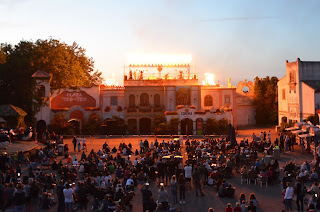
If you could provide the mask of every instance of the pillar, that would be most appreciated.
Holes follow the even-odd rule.
[[[197,131],[196,126],[196,121],[193,121],[193,135],[196,135],[196,129]]]

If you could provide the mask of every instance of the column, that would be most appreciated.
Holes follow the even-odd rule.
[[[137,120],[137,132],[135,132],[139,135],[140,134],[139,123],[139,118],[135,119]]]
[[[196,135],[196,129],[197,131],[196,126],[196,121],[193,121],[193,135]]]

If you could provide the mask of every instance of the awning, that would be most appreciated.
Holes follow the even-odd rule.
[[[288,127],[290,128],[285,128],[286,131],[296,130],[300,128],[294,127]]]
[[[290,132],[296,134],[300,133],[304,133],[306,131],[302,130],[294,130],[296,131],[292,131]]]
[[[302,135],[298,135],[298,137],[303,138],[312,137],[314,135],[308,134],[300,134]]]

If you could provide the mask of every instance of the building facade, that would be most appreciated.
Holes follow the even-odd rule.
[[[320,109],[320,62],[308,61],[302,61],[298,58],[295,62],[290,62],[286,61],[286,75],[278,81],[278,116],[279,124],[287,122],[302,122],[309,116],[315,114],[318,109]]]
[[[49,125],[57,113],[63,113],[68,121],[76,125],[80,129],[84,125],[92,114],[99,115],[103,121],[116,118],[126,125],[128,134],[150,134],[156,117],[163,114],[168,122],[173,118],[179,118],[178,134],[203,134],[206,121],[210,118],[215,118],[216,120],[225,119],[234,126],[243,125],[254,124],[254,110],[252,105],[253,83],[245,81],[238,84],[237,88],[231,85],[230,78],[225,86],[213,83],[202,85],[199,84],[197,74],[191,72],[191,66],[187,64],[169,65],[135,65],[131,64],[126,69],[124,75],[124,86],[114,86],[96,85],[89,88],[66,89],[61,91],[50,92],[50,76],[42,71],[36,72],[33,77],[39,85],[38,90],[43,89],[43,98],[47,98],[47,105],[40,109],[36,116],[38,127]],[[249,87],[249,90],[244,90],[243,87]],[[241,114],[237,113],[240,109]]]

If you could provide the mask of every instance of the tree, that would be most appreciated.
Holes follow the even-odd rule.
[[[100,130],[100,127],[102,123],[101,117],[96,113],[92,113],[89,117],[87,122],[83,127],[83,134],[99,134]]]
[[[271,78],[267,76],[266,78],[262,79],[261,79],[257,77],[255,79],[254,90],[253,105],[255,108],[256,114],[255,119],[256,117],[256,123],[259,124],[277,124],[278,115],[277,94],[277,84],[278,80],[277,77],[271,77]]]
[[[208,135],[218,132],[218,123],[216,119],[214,118],[210,118],[206,121],[205,130],[206,134]]]
[[[72,128],[66,120],[66,118],[65,114],[61,113],[56,113],[52,121],[52,127],[55,132],[55,133],[60,134],[73,134],[73,130]]]
[[[169,123],[168,129],[171,135],[172,134],[178,134],[178,131],[179,121],[180,123],[179,118],[174,117],[172,118],[171,119]]]
[[[71,46],[54,39],[48,39],[46,40],[37,40],[36,42],[28,41],[20,41],[17,45],[13,46],[9,44],[1,44],[0,49],[0,104],[12,104],[22,108],[28,113],[27,121],[33,122],[32,118],[37,111],[33,109],[33,101],[35,92],[36,84],[31,78],[32,74],[38,70],[42,70],[52,75],[51,88],[51,92],[61,89],[81,86],[88,87],[93,83],[97,84],[101,82],[101,73],[97,71],[94,71],[94,63],[92,58],[88,58],[84,49],[74,42]],[[35,108],[39,108],[43,103],[43,101],[37,101]]]
[[[315,115],[311,115],[307,117],[306,121],[310,121],[313,125],[318,125],[319,123],[319,117],[317,113]]]
[[[224,119],[220,119],[218,122],[218,128],[219,132],[218,133],[227,135],[228,133],[228,124],[229,124],[228,120],[223,118]]]
[[[164,115],[157,115],[154,119],[154,123],[152,129],[153,133],[158,134],[167,134],[168,132],[168,127],[166,119]]]

